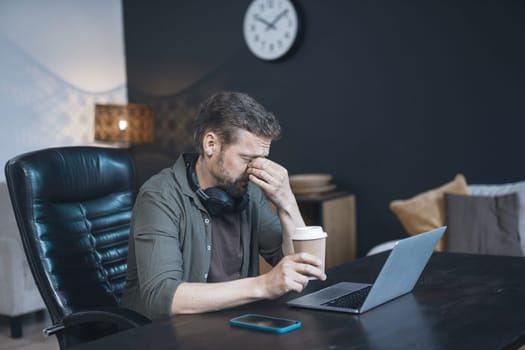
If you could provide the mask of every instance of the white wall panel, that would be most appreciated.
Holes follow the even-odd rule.
[[[0,0],[0,164],[2,168],[6,161],[17,154],[46,147],[54,146],[87,144],[93,141],[94,103],[99,102],[125,103],[127,98],[121,0],[84,0],[80,1],[58,0]],[[3,168],[0,174],[0,183],[5,181]]]

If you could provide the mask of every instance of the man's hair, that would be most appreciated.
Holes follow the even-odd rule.
[[[207,132],[215,132],[218,136],[221,143],[225,145],[229,145],[235,143],[238,129],[242,129],[252,133],[259,137],[269,138],[272,140],[278,139],[281,134],[281,126],[273,114],[268,111],[251,97],[246,94],[237,92],[223,91],[213,95],[201,104],[194,121],[194,142],[198,152],[202,155],[203,151],[202,143],[204,136]]]

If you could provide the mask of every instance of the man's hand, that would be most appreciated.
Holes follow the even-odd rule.
[[[251,182],[262,189],[268,199],[276,206],[278,215],[282,226],[283,242],[282,247],[284,255],[290,255],[294,253],[291,237],[296,228],[306,226],[303,220],[297,203],[291,189],[288,176],[288,171],[280,165],[266,158],[260,157],[252,160],[248,166],[247,171]]]
[[[184,282],[179,285],[172,300],[171,312],[175,314],[198,313],[219,310],[240,305],[261,299],[276,298],[292,290],[300,292],[308,285],[308,276],[313,276],[323,280],[327,278],[319,268],[321,261],[315,256],[305,253],[301,253],[284,257],[269,273],[255,277],[243,278],[227,282],[207,283]]]
[[[300,253],[292,255],[286,256],[269,272],[261,276],[260,275],[263,291],[264,289],[264,297],[274,299],[290,291],[301,292],[307,285],[309,280],[309,276],[315,277],[321,280],[325,280],[326,276],[319,268],[321,262],[319,258],[307,253]]]
[[[286,169],[280,165],[268,159],[260,157],[253,160],[248,166],[247,172],[248,172],[250,181],[262,189],[265,193],[268,199],[270,200],[280,209],[284,208],[292,202],[295,202],[295,198],[291,190],[289,182],[288,173]]]

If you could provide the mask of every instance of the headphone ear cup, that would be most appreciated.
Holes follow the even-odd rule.
[[[248,192],[242,198],[237,200],[230,196],[227,192],[220,188],[215,187],[206,189],[204,190],[200,188],[195,170],[195,166],[198,156],[197,154],[185,154],[183,155],[186,165],[187,171],[186,173],[188,182],[192,190],[197,193],[198,196],[202,203],[210,213],[213,216],[218,216],[224,214],[229,214],[242,211],[247,207],[249,199]]]
[[[219,188],[209,188],[204,191],[209,198],[206,202],[206,206],[210,213],[210,214],[214,216],[226,213],[226,214],[235,212],[237,207],[235,202],[233,198],[229,194],[223,190]]]

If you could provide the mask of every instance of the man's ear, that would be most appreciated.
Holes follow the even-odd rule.
[[[203,147],[204,155],[210,158],[220,150],[220,145],[218,136],[216,133],[209,131],[204,135],[203,140]]]

